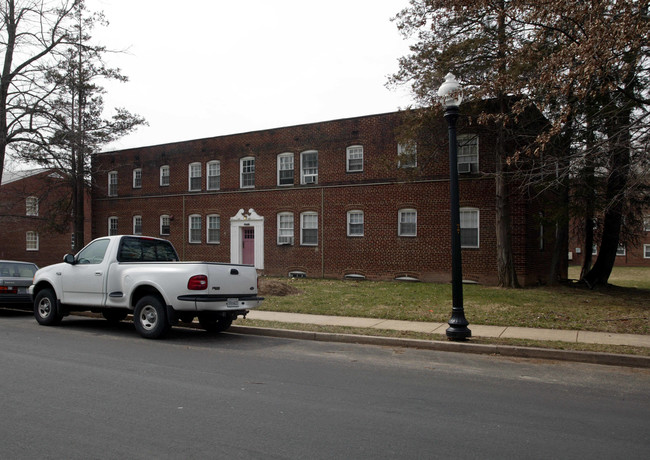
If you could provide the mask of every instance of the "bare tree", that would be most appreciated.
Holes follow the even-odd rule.
[[[392,79],[396,82],[410,82],[417,100],[426,104],[434,85],[449,68],[457,71],[472,96],[479,99],[492,98],[503,102],[505,95],[517,97],[517,102],[490,120],[505,122],[519,117],[533,103],[549,122],[534,141],[509,157],[500,148],[505,130],[497,134],[497,214],[497,236],[507,229],[507,215],[501,211],[501,183],[515,166],[526,187],[555,194],[557,242],[566,241],[570,209],[585,219],[585,241],[592,241],[593,217],[601,214],[603,222],[596,234],[600,239],[599,255],[593,267],[585,267],[584,279],[590,286],[607,283],[621,238],[623,217],[632,203],[647,202],[647,195],[639,194],[643,182],[633,169],[636,165],[647,164],[649,127],[650,37],[649,1],[592,0],[583,2],[562,0],[411,0],[410,5],[397,16],[398,26],[407,36],[417,34],[418,40],[411,48],[412,54],[400,60],[400,70]],[[499,284],[507,285],[507,273],[501,270],[507,266],[507,240],[499,240]],[[566,246],[557,243],[554,252],[553,272],[566,256]]]
[[[505,287],[519,287],[514,261],[511,238],[510,195],[511,191],[508,147],[510,136],[512,93],[508,89],[506,75],[521,71],[517,68],[513,68],[511,55],[520,47],[522,23],[512,19],[513,0],[411,0],[410,6],[401,11],[395,19],[400,30],[406,37],[417,36],[417,42],[411,46],[411,54],[400,59],[400,71],[390,78],[390,83],[400,84],[409,83],[417,102],[425,106],[435,103],[436,90],[446,73],[451,71],[460,77],[469,100],[492,99],[496,101],[490,112],[484,111],[478,119],[480,123],[493,130],[496,141],[495,151],[496,161],[494,176],[496,189],[495,204],[496,213],[497,261],[498,285]]]
[[[68,46],[60,52],[58,63],[48,71],[44,81],[53,88],[47,103],[48,111],[44,117],[49,123],[41,129],[38,140],[21,146],[17,154],[22,160],[61,171],[67,176],[71,192],[68,203],[61,203],[60,211],[73,217],[74,237],[74,250],[80,250],[84,243],[84,205],[90,185],[91,156],[103,146],[127,134],[146,121],[122,108],[117,108],[113,116],[105,118],[103,96],[105,90],[99,83],[106,80],[128,81],[117,69],[108,67],[104,64],[103,55],[107,52],[106,48],[93,43],[91,34],[94,27],[105,22],[102,13],[91,13],[86,10],[83,2],[79,2],[72,15],[75,21],[68,34]]]
[[[0,181],[4,170],[4,164],[8,145],[14,143],[28,143],[41,140],[39,131],[50,122],[42,117],[45,112],[45,104],[52,91],[52,86],[45,81],[45,74],[54,61],[54,56],[60,47],[66,44],[71,25],[72,13],[79,3],[79,0],[1,0],[0,5],[0,53],[2,53],[2,66],[0,78]]]
[[[529,25],[528,59],[533,58],[535,62],[530,78],[520,84],[542,108],[549,118],[551,127],[538,138],[537,149],[542,150],[552,136],[562,134],[571,138],[562,153],[566,156],[556,177],[571,182],[581,201],[572,208],[584,217],[585,253],[590,255],[594,216],[602,214],[602,224],[599,229],[600,243],[598,258],[592,268],[588,257],[583,268],[583,279],[591,286],[608,283],[621,237],[623,217],[639,186],[631,168],[634,162],[643,163],[647,157],[647,136],[649,111],[650,49],[647,38],[650,34],[649,1],[643,0],[636,2],[609,0],[594,0],[587,2],[555,0],[546,2],[521,1],[521,12],[519,20]]]

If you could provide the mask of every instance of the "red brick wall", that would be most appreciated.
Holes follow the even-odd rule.
[[[615,266],[623,266],[650,267],[650,257],[645,258],[644,245],[650,245],[650,231],[643,231],[640,236],[636,244],[627,244],[625,254],[626,255],[616,256],[615,262]],[[570,264],[580,266],[582,265],[584,258],[582,251],[584,251],[583,245],[578,237],[572,235],[569,245],[569,250],[571,257]],[[592,263],[596,261],[597,255],[593,255]],[[580,253],[575,249],[580,248]]]
[[[70,195],[70,190],[68,184],[60,174],[49,171],[29,175],[11,182],[5,183],[0,187],[0,258],[33,262],[40,267],[60,262],[65,254],[71,252],[72,221],[64,217],[59,219],[57,227],[53,226],[52,217],[55,209],[59,206],[58,201],[67,199]],[[31,196],[38,197],[38,216],[26,216],[26,199]],[[36,251],[26,249],[26,235],[27,231],[34,231],[38,233],[39,247]],[[86,242],[90,241],[91,232],[90,199],[88,198],[85,213],[86,223]]]
[[[230,261],[230,219],[241,209],[251,209],[264,218],[264,273],[285,276],[292,270],[305,271],[308,276],[340,278],[347,274],[360,274],[372,279],[390,279],[405,275],[428,281],[450,281],[450,249],[449,194],[446,124],[442,119],[418,138],[418,169],[397,169],[397,129],[402,113],[387,114],[283,128],[100,154],[94,158],[93,237],[107,235],[109,216],[118,216],[119,233],[132,233],[132,216],[142,215],[144,234],[159,236],[159,215],[174,215],[169,237],[184,260]],[[460,184],[460,205],[480,209],[480,248],[462,250],[464,278],[488,284],[496,282],[495,198],[494,181],[488,176],[462,174]],[[512,230],[517,270],[526,282],[538,282],[537,265],[529,263],[527,229],[531,224],[523,197],[515,202]],[[319,222],[318,246],[300,246],[300,212],[317,211]],[[300,185],[300,152],[318,150],[318,185]],[[277,216],[279,212],[294,212],[294,246],[277,246]],[[294,152],[294,186],[277,186],[277,154]],[[417,237],[398,237],[398,210],[404,208],[417,209]],[[240,159],[249,156],[256,157],[255,189],[240,189]],[[346,173],[346,146],[364,145],[363,172]],[[347,213],[350,209],[364,212],[364,237],[347,237]],[[217,191],[206,191],[206,162],[219,159],[221,166],[221,188]],[[207,244],[204,239],[207,214],[218,214],[221,218],[220,244]],[[188,216],[192,214],[203,216],[202,244],[188,244]],[[188,169],[191,162],[202,162],[202,191],[188,193]],[[480,138],[480,170],[489,173],[493,160],[491,139],[486,136]],[[118,197],[107,197],[107,175],[108,171],[118,171]],[[159,186],[159,167],[170,165],[170,186]],[[132,188],[132,168],[142,168],[142,188]],[[477,127],[469,128],[460,123],[459,132],[476,132]]]

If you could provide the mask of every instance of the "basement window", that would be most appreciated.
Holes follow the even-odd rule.
[[[414,282],[419,282],[421,281],[417,278],[411,276],[405,275],[403,276],[399,276],[395,278],[395,281]]]

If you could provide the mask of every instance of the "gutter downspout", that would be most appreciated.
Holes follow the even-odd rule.
[[[185,260],[186,236],[185,231],[186,231],[185,218],[185,203],[186,197],[187,196],[183,195],[182,204],[182,229],[183,227],[182,234],[182,259]]]
[[[324,187],[321,187],[321,271],[321,275],[324,280],[325,276],[325,249],[324,242],[325,244],[324,233],[325,228],[324,225],[325,214],[324,211]]]

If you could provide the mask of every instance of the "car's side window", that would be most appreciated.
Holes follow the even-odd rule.
[[[83,249],[78,253],[76,259],[78,264],[98,264],[102,262],[106,252],[109,243],[109,239],[101,239],[93,242]]]

